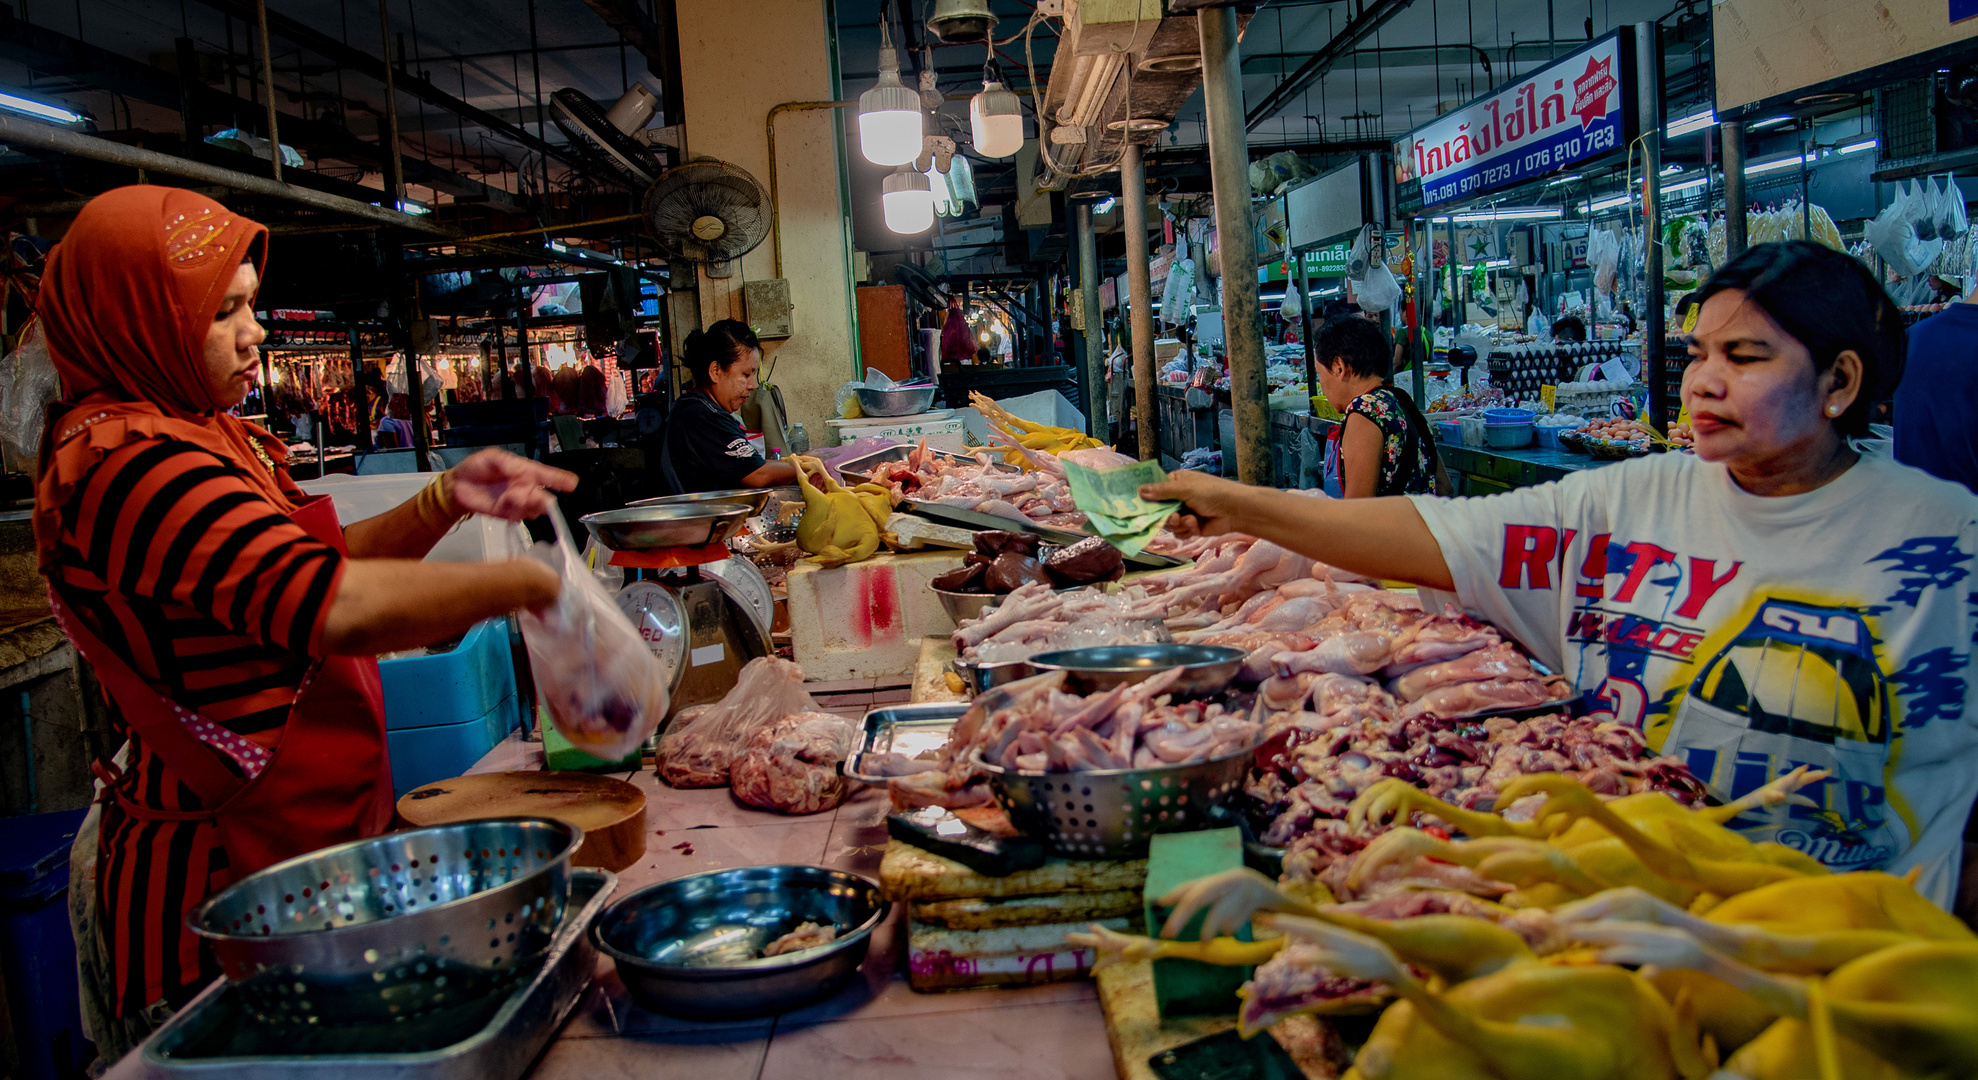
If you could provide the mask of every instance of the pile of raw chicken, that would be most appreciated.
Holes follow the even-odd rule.
[[[729,786],[735,798],[752,805],[792,814],[810,814],[834,808],[856,791],[859,785],[843,776],[840,767],[858,739],[857,725],[847,718],[821,711],[803,687],[805,674],[799,665],[776,657],[758,657],[743,666],[734,688],[717,703],[683,708],[669,724],[656,752],[656,769],[661,778],[678,788]]]
[[[1059,454],[1031,450],[1013,442],[1010,453],[1019,458],[1019,468],[997,460],[989,449],[977,450],[972,456],[963,457],[929,449],[924,440],[902,461],[883,464],[872,471],[871,481],[889,489],[896,499],[944,505],[1052,528],[1082,529],[1088,519],[1074,505],[1062,463],[1065,459],[1097,470],[1132,464],[1136,459],[1103,447],[1069,451]],[[1147,551],[1184,557],[1185,544],[1164,529],[1147,546]]]

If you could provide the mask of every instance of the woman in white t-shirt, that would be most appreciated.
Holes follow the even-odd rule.
[[[1829,779],[1802,791],[1817,804],[1743,815],[1734,825],[1808,853],[1836,870],[1921,868],[1920,890],[1946,908],[1956,896],[1966,823],[1978,794],[1978,711],[1968,667],[1978,628],[1978,495],[1893,461],[1860,458],[1846,438],[1866,434],[1869,406],[1893,392],[1904,352],[1901,315],[1860,261],[1815,244],[1797,242],[1753,247],[1706,283],[1681,392],[1696,434],[1695,455],[1670,453],[1576,473],[1564,480],[1482,499],[1312,500],[1183,472],[1142,492],[1148,497],[1186,501],[1181,530],[1249,532],[1349,570],[1453,592],[1465,607],[1514,634],[1542,661],[1594,696],[1599,716],[1640,728],[1659,751],[1680,756],[1720,799],[1734,799],[1804,763],[1831,771]]]

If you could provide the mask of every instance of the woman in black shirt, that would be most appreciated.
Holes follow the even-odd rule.
[[[675,404],[667,421],[660,466],[673,490],[682,493],[795,484],[796,468],[786,461],[768,462],[749,442],[735,414],[758,386],[757,377],[761,356],[760,342],[751,329],[739,321],[724,318],[703,331],[690,332],[684,344],[684,358],[696,385]]]

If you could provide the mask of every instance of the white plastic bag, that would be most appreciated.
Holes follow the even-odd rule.
[[[1368,274],[1358,293],[1358,301],[1361,308],[1368,312],[1383,312],[1393,307],[1401,295],[1400,285],[1393,274],[1384,263],[1376,263]]]
[[[656,756],[656,771],[670,785],[683,788],[728,785],[732,760],[749,746],[757,732],[790,716],[818,711],[817,706],[803,688],[804,673],[797,664],[775,657],[760,657],[750,660],[739,673],[735,687],[717,703],[683,710],[661,739]]]
[[[1367,224],[1362,227],[1350,249],[1343,275],[1351,281],[1360,281],[1366,279],[1371,269],[1373,225]]]
[[[1619,240],[1612,231],[1604,229],[1592,229],[1588,238],[1587,263],[1594,268],[1594,284],[1597,292],[1609,296],[1615,292],[1620,250]]]
[[[38,318],[26,327],[16,349],[0,361],[0,450],[6,470],[32,474],[35,470],[46,420],[47,406],[61,397],[60,380],[49,355]]]
[[[633,625],[604,592],[579,552],[560,511],[554,507],[549,515],[558,537],[555,543],[538,543],[530,553],[559,572],[563,584],[556,603],[539,614],[525,610],[518,615],[536,684],[558,731],[581,751],[604,760],[616,760],[633,751],[653,733],[668,712],[669,692],[664,671]]]

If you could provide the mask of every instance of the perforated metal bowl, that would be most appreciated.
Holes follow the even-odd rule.
[[[503,988],[540,959],[561,920],[568,893],[568,860],[582,842],[582,829],[550,818],[494,818],[405,831],[323,849],[270,867],[244,878],[196,908],[186,919],[192,931],[210,943],[225,975],[236,984],[248,1009],[263,1023],[338,1026],[401,1021]]]
[[[1206,812],[1239,791],[1255,748],[1197,763],[1156,768],[1059,773],[1022,773],[975,761],[987,777],[992,794],[1019,831],[1046,839],[1053,854],[1070,859],[1132,859],[1146,856],[1152,835],[1214,827]]]

